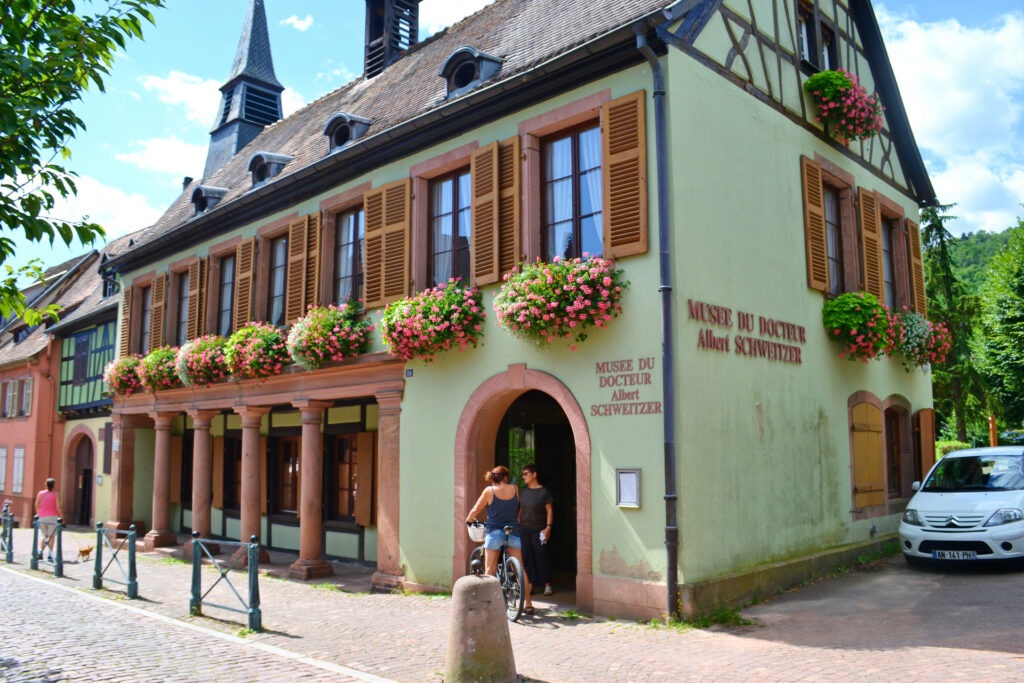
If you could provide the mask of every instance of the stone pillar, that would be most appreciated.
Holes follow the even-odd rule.
[[[115,529],[128,529],[133,522],[134,472],[134,448],[136,428],[149,425],[149,417],[142,415],[128,415],[114,412],[112,416],[112,445],[110,519],[105,523],[105,527]]]
[[[173,545],[176,541],[176,534],[170,529],[171,427],[175,414],[169,412],[155,413],[150,414],[154,421],[156,434],[155,442],[152,511],[152,527],[144,536],[144,547],[147,552],[151,552],[157,547]]]
[[[220,413],[212,410],[190,410],[188,414],[192,417],[194,430],[193,449],[192,499],[192,529],[199,532],[201,538],[210,538],[211,532],[212,484],[212,443],[210,432],[212,418]],[[190,539],[183,544],[183,557],[192,558],[192,541]],[[205,543],[207,549],[213,554],[219,553],[219,547],[211,543]]]
[[[259,559],[260,563],[270,563],[269,555],[262,545],[261,523],[262,505],[262,474],[260,466],[259,433],[262,417],[271,411],[269,407],[237,406],[233,409],[242,417],[241,508],[241,541],[246,542],[254,535],[261,539]],[[240,548],[235,554],[241,562],[235,566],[247,566],[247,557],[245,548]]]
[[[302,431],[300,464],[301,486],[299,517],[300,525],[300,546],[299,557],[289,568],[289,577],[305,580],[334,575],[333,566],[324,558],[323,535],[323,444],[322,432],[323,412],[332,403],[304,400],[292,402],[294,406],[301,410]]]
[[[379,409],[378,434],[377,519],[378,541],[377,569],[372,578],[372,586],[374,590],[389,592],[402,586],[404,582],[404,572],[400,563],[399,526],[400,482],[399,477],[401,390],[388,390],[375,394]]]

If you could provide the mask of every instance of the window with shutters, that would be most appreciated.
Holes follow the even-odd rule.
[[[23,447],[15,447],[13,453],[13,462],[12,483],[11,492],[15,494],[19,494],[23,492],[24,471],[24,460],[25,452]]]
[[[893,250],[895,241],[894,234],[896,227],[892,221],[885,221],[882,226],[882,257],[883,265],[885,298],[884,303],[892,309],[896,309],[896,295],[895,264]]]
[[[267,310],[267,322],[278,327],[285,325],[286,276],[288,261],[288,240],[286,235],[271,240],[269,244],[270,252],[269,275]]]
[[[820,11],[819,3],[815,0],[798,3],[796,12],[797,46],[803,69],[807,72],[822,70],[836,69],[840,66],[835,24]]]
[[[470,284],[471,190],[471,178],[469,169],[463,169],[445,177],[433,180],[430,184],[429,231],[429,249],[428,254],[430,287],[445,282],[452,278],[459,278],[466,284]]]
[[[234,254],[229,254],[218,259],[218,281],[215,330],[217,334],[226,337],[231,335],[233,330],[233,313],[235,270],[235,262],[236,258]]]
[[[176,304],[174,308],[175,323],[174,344],[180,346],[189,341],[188,330],[188,320],[190,296],[190,273],[187,271],[174,275],[176,291]]]
[[[16,416],[17,412],[18,387],[19,381],[14,380],[7,382],[4,386],[4,400],[3,413],[4,417],[12,417]]]
[[[600,126],[587,125],[581,128],[544,140],[542,150],[543,178],[543,221],[542,225],[545,260],[557,258],[568,259],[603,255],[603,215],[601,145]]]
[[[827,184],[823,184],[823,198],[828,260],[829,292],[834,295],[842,294],[844,278],[842,227],[839,216],[839,190]]]
[[[859,257],[859,244],[854,203],[854,181],[853,176],[817,155],[815,158],[801,157],[805,240],[808,286],[832,296],[859,289],[861,268]]]
[[[141,311],[139,327],[140,332],[139,337],[139,343],[135,350],[145,355],[150,350],[151,342],[151,329],[153,317],[153,306],[152,287],[145,287],[140,290]]]
[[[75,335],[74,340],[73,373],[72,382],[74,386],[80,386],[86,383],[88,379],[88,365],[89,357],[91,332],[84,332]]]
[[[364,260],[363,280],[365,305],[367,309],[382,307],[407,295],[410,289],[411,203],[410,179],[403,179],[366,192],[364,196]]]
[[[362,294],[362,280],[363,274],[362,251],[364,232],[364,213],[361,207],[340,213],[335,220],[334,257],[332,287],[334,302],[340,305],[353,300],[359,300]]]
[[[18,382],[19,396],[19,416],[29,416],[31,412],[33,393],[34,378],[28,377]]]
[[[0,447],[0,492],[6,491],[7,454],[7,447]]]

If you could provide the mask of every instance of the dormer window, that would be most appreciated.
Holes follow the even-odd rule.
[[[213,208],[228,191],[228,188],[213,187],[215,186],[200,185],[193,191],[191,199],[195,210],[195,215],[199,215]]]
[[[329,151],[333,152],[343,148],[351,142],[366,133],[372,121],[369,119],[340,112],[331,116],[324,129],[324,134],[329,138]]]
[[[248,168],[252,176],[252,188],[260,186],[268,180],[278,175],[283,168],[294,158],[290,156],[259,151],[251,157]]]
[[[446,61],[439,74],[447,81],[447,98],[454,97],[473,89],[499,72],[502,65],[502,60],[470,47],[462,47],[455,51]]]

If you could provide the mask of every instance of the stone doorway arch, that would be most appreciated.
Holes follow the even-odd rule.
[[[454,453],[455,461],[453,582],[465,574],[471,548],[465,528],[465,517],[483,486],[483,474],[494,460],[497,433],[508,409],[519,396],[531,390],[540,391],[552,398],[564,412],[572,431],[575,446],[577,511],[576,530],[577,575],[576,580],[577,607],[582,610],[593,611],[593,597],[591,483],[591,442],[584,414],[579,404],[569,389],[556,377],[546,372],[528,369],[525,364],[508,365],[507,371],[494,375],[483,382],[470,397],[460,417],[457,429]]]

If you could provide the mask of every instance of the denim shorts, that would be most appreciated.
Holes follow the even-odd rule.
[[[484,548],[490,550],[500,550],[505,541],[505,532],[501,529],[487,530],[484,542]],[[520,537],[514,533],[508,536],[508,547],[512,549],[521,549],[521,544]]]

